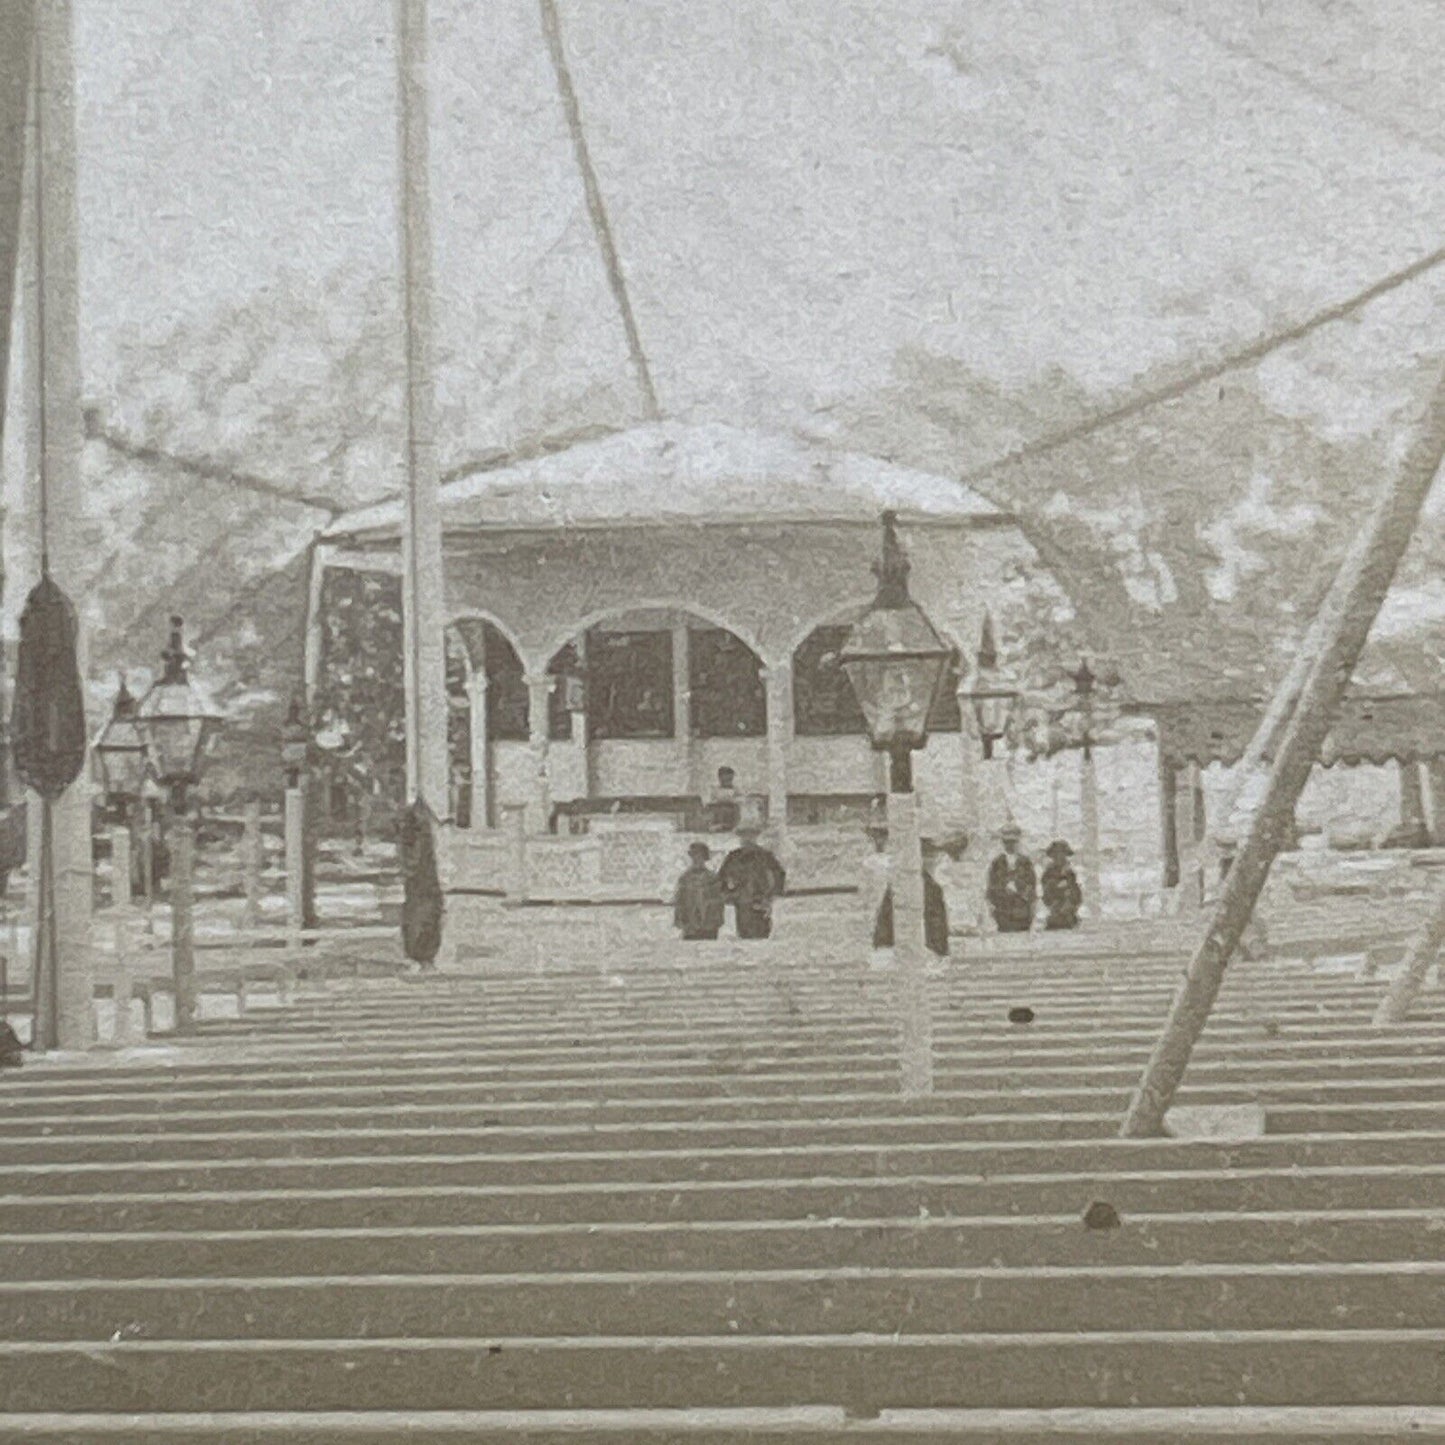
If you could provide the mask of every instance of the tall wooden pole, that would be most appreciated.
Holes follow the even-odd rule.
[[[406,729],[406,779],[409,799],[423,799],[439,820],[448,817],[447,700],[445,686],[443,561],[437,452],[435,439],[432,316],[433,269],[429,195],[429,149],[426,0],[395,0],[398,73],[400,228],[401,267],[406,371],[406,508],[402,543]]]
[[[34,147],[37,335],[43,552],[47,552],[50,573],[77,605],[77,659],[82,680],[87,675],[88,653],[82,568],[87,547],[81,534],[83,429],[79,337],[75,89],[71,0],[45,0],[38,10]],[[52,808],[55,953],[58,964],[55,1034],[61,1049],[81,1049],[95,1043],[89,772],[83,772]]]
[[[1400,561],[1413,536],[1419,514],[1445,454],[1445,378],[1441,376],[1401,466],[1385,490],[1365,530],[1363,543],[1348,556],[1333,593],[1341,605],[1322,633],[1319,649],[1277,750],[1262,804],[1232,865],[1205,936],[1195,952],[1127,1112],[1121,1131],[1126,1138],[1158,1135],[1194,1048],[1209,1018],[1228,963],[1250,921],[1279,845],[1292,821],[1293,813]]]
[[[1438,958],[1445,941],[1445,886],[1438,891],[1429,915],[1409,947],[1402,968],[1375,1013],[1373,1022],[1377,1028],[1404,1022],[1424,985],[1429,968]]]

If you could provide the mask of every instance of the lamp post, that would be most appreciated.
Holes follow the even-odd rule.
[[[1084,657],[1072,677],[1082,727],[1080,774],[1083,884],[1085,915],[1092,922],[1097,922],[1101,915],[1101,855],[1097,774],[1093,751],[1094,695],[1098,678]]]
[[[304,929],[315,924],[310,887],[309,768],[312,752],[312,735],[299,697],[292,697],[282,731],[282,761],[285,778],[283,831],[289,927],[292,944],[299,944]]]
[[[972,704],[982,743],[984,760],[992,760],[994,745],[1005,737],[1009,722],[1020,695],[1019,690],[1000,670],[991,614],[985,612],[973,683],[967,694]]]
[[[107,807],[112,817],[112,890],[114,904],[124,907],[132,902],[131,842],[139,833],[139,815],[147,769],[147,751],[136,716],[137,706],[122,674],[111,714],[94,745]],[[144,886],[149,891],[148,879]]]
[[[986,764],[993,761],[995,744],[1004,739],[1021,695],[1020,690],[1000,666],[991,614],[985,611],[971,685],[960,695],[971,704]],[[996,768],[985,768],[980,788],[980,832],[986,832],[996,818],[1007,818],[1009,811],[1006,782],[998,777]]]
[[[891,886],[902,1039],[902,1085],[905,1095],[929,1095],[933,1090],[932,1023],[926,995],[923,873],[916,796],[913,790],[912,753],[926,745],[930,715],[952,652],[908,593],[908,563],[897,534],[897,514],[887,511],[883,516],[882,556],[874,569],[878,579],[877,597],[853,628],[839,655],[869,728],[873,747],[889,756],[888,820]]]
[[[194,834],[187,793],[199,779],[207,749],[225,721],[221,710],[189,676],[190,655],[184,645],[181,618],[172,616],[162,678],[152,686],[137,706],[136,717],[153,776],[168,791],[171,811],[171,889],[172,958],[176,1032],[185,1034],[194,1028],[196,1009],[194,965],[193,905]]]

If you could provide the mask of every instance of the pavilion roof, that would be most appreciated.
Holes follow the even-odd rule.
[[[539,529],[716,521],[876,521],[881,511],[892,508],[909,520],[970,524],[1010,522],[1010,513],[955,480],[785,434],[752,431],[716,423],[663,422],[620,431],[547,454],[466,475],[442,486],[443,528]],[[395,498],[344,514],[327,529],[326,538],[388,538],[400,533],[403,500]]]
[[[1343,699],[1334,725],[1321,750],[1320,761],[1324,766],[1428,761],[1445,754],[1445,693],[1379,694],[1352,692]],[[1140,702],[1129,709],[1154,719],[1162,759],[1178,768],[1190,763],[1206,766],[1217,761],[1228,766],[1240,760],[1265,712],[1266,701],[1256,698],[1198,701]]]

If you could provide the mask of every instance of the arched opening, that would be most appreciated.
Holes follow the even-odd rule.
[[[731,772],[735,789],[766,792],[767,699],[761,660],[745,640],[730,629],[684,608],[664,605],[618,611],[595,619],[550,658],[548,778],[554,810],[577,826],[590,814],[613,812],[664,812],[697,824],[721,786],[718,774]]]

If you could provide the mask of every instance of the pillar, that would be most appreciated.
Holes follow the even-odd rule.
[[[527,804],[504,803],[501,807],[501,823],[508,840],[509,874],[508,892],[513,902],[523,902],[529,896],[527,846]]]
[[[900,1029],[901,1085],[905,1097],[930,1095],[934,1089],[932,1023],[926,984],[927,951],[925,943],[923,869],[916,793],[890,789],[888,807],[890,881],[894,927],[894,953]]]
[[[261,917],[262,878],[264,854],[261,824],[261,808],[259,799],[250,799],[245,806],[242,854],[244,902],[241,923],[242,928],[252,928],[259,924]]]
[[[471,780],[471,807],[469,823],[471,830],[494,828],[494,809],[489,726],[489,683],[484,667],[476,667],[467,679],[469,714],[469,756]]]
[[[1162,880],[1163,887],[1168,890],[1178,887],[1181,875],[1177,809],[1177,770],[1172,761],[1161,749],[1158,754],[1158,774],[1160,805]]]
[[[1202,819],[1200,815],[1201,790],[1198,763],[1187,764],[1184,787],[1176,789],[1176,846],[1179,856],[1179,896],[1181,912],[1196,912],[1203,904],[1202,856],[1200,847]]]
[[[299,946],[305,924],[304,886],[305,812],[304,794],[301,786],[286,788],[284,807],[284,849],[287,908],[288,939],[292,946]]]
[[[674,716],[674,734],[683,765],[684,791],[701,796],[705,790],[699,774],[701,752],[693,735],[690,652],[690,627],[685,620],[674,624],[671,630],[672,676]]]
[[[1400,783],[1400,822],[1402,831],[1408,830],[1412,836],[1410,846],[1416,846],[1428,837],[1421,769],[1418,762],[1411,760],[1402,760],[1397,763]]]
[[[1102,876],[1097,767],[1094,749],[1086,745],[1080,752],[1080,765],[1082,836],[1081,862],[1084,918],[1091,922],[1098,922],[1102,916]]]
[[[1431,831],[1432,843],[1437,846],[1445,845],[1445,758],[1437,757],[1430,760],[1426,765],[1429,788]]]
[[[111,854],[112,902],[115,908],[128,909],[132,902],[132,860],[130,825],[123,823],[111,829]]]
[[[533,769],[533,788],[527,814],[527,828],[534,834],[547,833],[551,815],[550,783],[548,773],[549,729],[549,702],[554,679],[547,674],[526,676],[529,705],[529,738]]]
[[[425,0],[395,0],[398,95],[399,215],[403,330],[406,386],[404,411],[406,476],[402,538],[407,798],[423,798],[439,821],[449,817],[448,708],[445,677],[445,631],[442,530],[439,502],[439,472],[434,423],[433,262],[430,214],[430,167],[428,117],[428,6]]]
[[[87,675],[88,649],[83,578],[86,543],[81,533],[83,428],[79,340],[76,149],[72,0],[50,0],[38,9],[36,126],[31,154],[36,160],[31,210],[37,277],[27,330],[33,341],[26,380],[38,391],[41,429],[40,472],[48,499],[48,539],[52,575],[76,605],[78,614],[77,652],[81,677]],[[56,1017],[59,1047],[80,1050],[95,1043],[93,951],[91,945],[92,901],[91,805],[88,772],[83,772],[53,807],[56,951],[59,959]]]
[[[777,845],[783,847],[787,834],[788,763],[794,729],[792,664],[789,660],[767,668],[765,676],[768,778],[768,812],[770,827]]]

